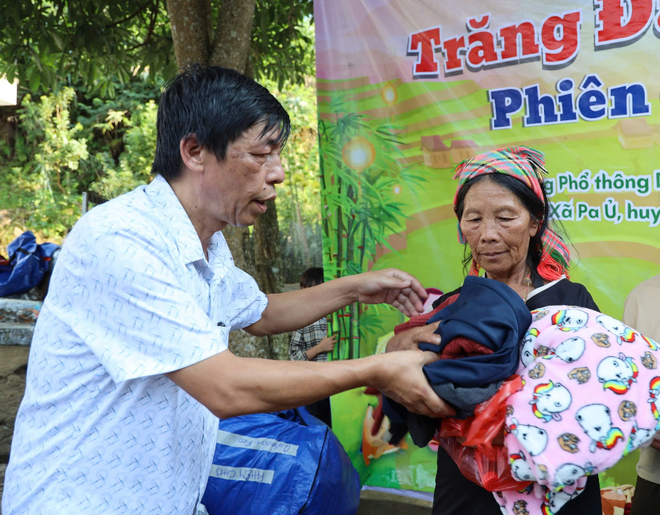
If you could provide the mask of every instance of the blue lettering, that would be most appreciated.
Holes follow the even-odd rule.
[[[635,83],[612,87],[608,89],[608,93],[612,100],[612,104],[609,114],[609,118],[622,118],[634,116],[642,116],[651,114],[651,106],[647,99],[647,94],[645,86],[639,83]]]
[[[526,109],[527,115],[524,119],[524,127],[557,123],[559,119],[556,112],[556,107],[554,98],[550,95],[540,95],[540,89],[538,84],[524,88]]]
[[[488,98],[492,107],[491,130],[506,129],[512,127],[511,115],[517,113],[522,108],[523,102],[523,96],[521,90],[517,88],[502,88],[488,91]]]
[[[577,106],[580,117],[588,121],[594,121],[604,118],[606,114],[607,99],[605,93],[600,89],[603,84],[597,74],[590,74],[585,77],[580,87],[582,91],[577,98]]]
[[[574,82],[569,78],[565,78],[557,82],[556,88],[558,92],[564,94],[557,95],[557,102],[561,108],[560,121],[562,123],[569,123],[578,121],[578,116],[574,108],[574,95],[573,91],[574,87]]]

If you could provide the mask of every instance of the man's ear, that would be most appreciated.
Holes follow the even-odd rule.
[[[194,134],[191,134],[181,139],[180,144],[180,153],[182,161],[184,167],[196,172],[203,171],[204,167],[203,165],[202,152],[203,148],[199,143]]]

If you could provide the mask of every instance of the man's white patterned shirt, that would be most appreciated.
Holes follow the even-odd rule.
[[[4,515],[33,514],[193,514],[205,487],[211,465],[218,419],[163,374],[200,362],[227,349],[228,332],[258,322],[268,301],[252,278],[236,267],[221,232],[212,237],[206,261],[199,237],[168,182],[158,175],[152,183],[93,209],[78,222],[65,243],[51,280],[49,292],[36,326],[28,364],[26,392],[18,413],[1,508]]]

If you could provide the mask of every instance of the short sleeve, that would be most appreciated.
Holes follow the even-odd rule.
[[[116,382],[174,371],[206,359],[227,349],[229,327],[221,327],[214,323],[174,272],[173,256],[167,252],[165,242],[156,243],[159,237],[146,229],[140,235],[127,228],[116,232],[89,238],[69,248],[65,247],[56,272],[64,275],[59,282],[69,285],[71,311],[62,306],[60,315],[89,347]]]
[[[225,307],[230,313],[230,324],[232,330],[242,329],[251,325],[259,321],[268,303],[268,298],[259,288],[253,277],[237,267],[233,267],[234,282],[233,286],[231,306]]]

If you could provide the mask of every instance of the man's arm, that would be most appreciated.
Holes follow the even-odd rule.
[[[417,279],[411,275],[396,269],[387,269],[349,276],[326,282],[317,286],[287,293],[268,295],[269,302],[259,321],[244,329],[251,334],[261,336],[292,331],[308,325],[325,316],[355,302],[359,302],[371,304],[386,303],[393,305],[407,316],[414,316],[422,310],[423,301],[428,295]]]
[[[438,359],[437,353],[413,351],[384,354],[353,360],[329,362],[307,362],[279,361],[237,357],[227,350],[210,358],[166,375],[173,381],[220,418],[225,418],[252,413],[273,411],[305,405],[346,390],[362,386],[373,386],[414,412],[435,417],[452,415],[453,411],[434,393],[422,371],[422,367]]]

